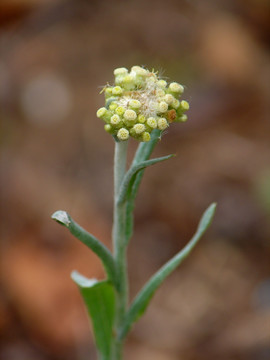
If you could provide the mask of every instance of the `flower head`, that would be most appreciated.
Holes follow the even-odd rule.
[[[172,122],[183,122],[187,120],[187,116],[183,113],[189,109],[189,105],[187,101],[179,99],[184,91],[184,87],[176,82],[172,82],[169,84],[164,80],[159,78],[157,73],[150,71],[139,66],[133,66],[129,72],[125,67],[114,69],[115,81],[115,86],[106,85],[104,89],[106,105],[97,111],[97,116],[105,121],[105,130],[111,134],[117,137],[119,141],[124,141],[131,137],[143,142],[151,140],[151,131],[157,128],[163,132]]]

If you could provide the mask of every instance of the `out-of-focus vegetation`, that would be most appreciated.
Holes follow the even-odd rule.
[[[270,82],[269,41],[270,14],[269,2],[265,0],[186,1],[182,0],[155,1],[17,0],[1,0],[0,5],[1,228],[0,275],[0,360],[69,360],[96,359],[82,302],[76,287],[69,278],[70,270],[77,269],[88,276],[102,278],[101,264],[85,248],[50,220],[50,214],[58,208],[66,210],[87,229],[109,244],[112,207],[112,168],[113,142],[94,115],[103,102],[103,97],[97,95],[116,67],[138,64],[159,70],[167,77],[186,84],[186,94],[191,106],[188,122],[182,126],[172,125],[156,149],[157,156],[176,152],[177,158],[147,171],[137,203],[136,218],[136,233],[130,248],[131,293],[135,294],[148,277],[189,239],[203,210],[212,201],[218,201],[218,209],[213,226],[194,253],[160,290],[146,316],[136,326],[128,341],[126,358],[145,360],[268,360],[270,356],[270,263],[269,189],[270,153],[269,86]],[[137,146],[132,141],[131,151]]]

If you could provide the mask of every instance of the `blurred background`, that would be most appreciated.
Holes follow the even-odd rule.
[[[158,70],[167,78],[185,85],[186,89],[183,98],[190,102],[189,121],[184,124],[172,124],[155,151],[157,157],[175,152],[178,157],[147,170],[137,199],[136,216],[136,232],[129,249],[131,292],[133,297],[151,274],[188,242],[202,213],[211,202],[218,201],[218,209],[212,226],[192,255],[167,281],[156,295],[146,314],[134,328],[127,342],[125,358],[131,360],[270,360],[270,192],[270,70],[269,53],[270,3],[266,0],[157,0],[153,1],[59,0],[0,0],[0,17],[1,221],[0,278],[0,360],[76,360],[97,359],[82,300],[69,275],[73,268],[90,277],[103,278],[100,261],[63,228],[50,220],[50,215],[57,209],[67,210],[75,220],[110,246],[112,210],[112,182],[113,140],[103,129],[102,121],[95,118],[96,109],[104,105],[103,95],[98,95],[104,84],[113,81],[113,68],[141,65]],[[133,139],[130,143],[130,160],[137,145]]]

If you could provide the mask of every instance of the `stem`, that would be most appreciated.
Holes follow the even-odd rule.
[[[112,350],[112,360],[121,360],[122,356],[123,340],[119,340],[119,333],[122,326],[126,311],[128,299],[128,286],[127,273],[126,250],[125,240],[126,210],[126,202],[119,204],[118,199],[120,189],[125,173],[126,167],[127,147],[129,142],[126,141],[115,142],[114,173],[114,205],[113,228],[113,244],[115,260],[117,269],[118,283],[119,285],[116,294],[115,322],[114,325],[115,335],[113,339]]]

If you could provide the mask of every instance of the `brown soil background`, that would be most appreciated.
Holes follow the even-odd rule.
[[[190,258],[172,275],[158,292],[146,314],[134,328],[127,341],[125,358],[131,360],[270,360],[270,111],[269,106],[270,86],[269,38],[270,8],[268,0],[189,0],[146,1],[26,0],[1,0],[0,5],[0,69],[1,169],[0,318],[0,360],[76,360],[97,359],[82,301],[69,276],[71,270],[76,269],[90,277],[102,278],[103,274],[99,260],[61,227],[50,220],[50,215],[57,209],[67,210],[78,222],[110,246],[112,207],[112,174],[113,140],[104,132],[102,122],[95,117],[96,109],[103,105],[103,96],[99,94],[101,86],[112,80],[113,68],[123,66],[142,65],[159,70],[169,79],[186,84],[185,97],[191,104],[188,123],[172,125],[155,151],[155,155],[177,154],[176,158],[147,170],[137,201],[136,214],[136,232],[129,250],[131,293],[133,297],[149,276],[186,243],[192,234],[203,211],[213,201],[218,201],[218,209],[212,226]],[[135,141],[130,142],[130,159],[136,146]]]

